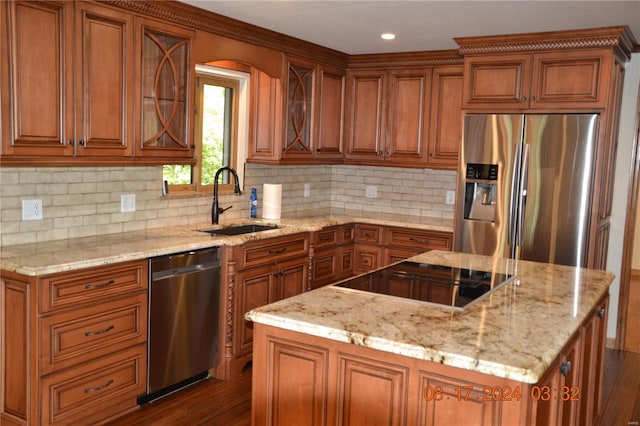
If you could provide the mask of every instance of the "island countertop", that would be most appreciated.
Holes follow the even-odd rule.
[[[430,264],[512,274],[514,278],[481,298],[462,312],[418,301],[372,293],[355,291],[331,285],[252,310],[246,314],[246,319],[259,323],[338,341],[350,343],[397,354],[527,383],[537,383],[571,337],[600,300],[607,294],[614,275],[610,272],[441,251],[433,251],[413,257],[409,260]]]

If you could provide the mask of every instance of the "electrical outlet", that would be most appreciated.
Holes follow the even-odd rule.
[[[121,212],[135,212],[136,210],[136,199],[135,194],[121,194]]]
[[[446,204],[449,205],[454,205],[455,203],[455,191],[447,191],[446,194]]]
[[[366,188],[365,193],[365,197],[370,198],[377,198],[377,186],[373,185],[367,185]]]
[[[42,200],[38,199],[34,199],[30,200],[22,200],[22,220],[43,220],[43,209]]]
[[[310,195],[310,185],[309,183],[305,183],[304,186],[304,197],[309,197]]]

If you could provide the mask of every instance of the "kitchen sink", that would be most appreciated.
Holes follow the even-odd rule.
[[[207,229],[200,230],[200,232],[205,232],[214,235],[232,236],[271,230],[280,228],[276,225],[252,224],[246,224],[242,225],[238,225],[225,227],[221,228]]]

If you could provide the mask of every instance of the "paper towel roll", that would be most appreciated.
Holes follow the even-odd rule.
[[[262,217],[265,219],[281,219],[282,184],[264,184],[263,186],[263,200]]]

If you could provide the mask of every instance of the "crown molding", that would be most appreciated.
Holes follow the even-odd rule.
[[[458,50],[442,50],[438,51],[390,53],[386,54],[362,54],[349,56],[348,69],[371,68],[379,67],[388,69],[414,67],[424,67],[450,65],[463,65],[463,57],[459,55]]]
[[[615,26],[602,28],[579,30],[532,33],[509,35],[453,38],[460,47],[458,51],[461,56],[541,51],[552,50],[601,48],[614,48],[621,57],[628,61],[632,52],[638,47],[635,39],[628,26]]]

